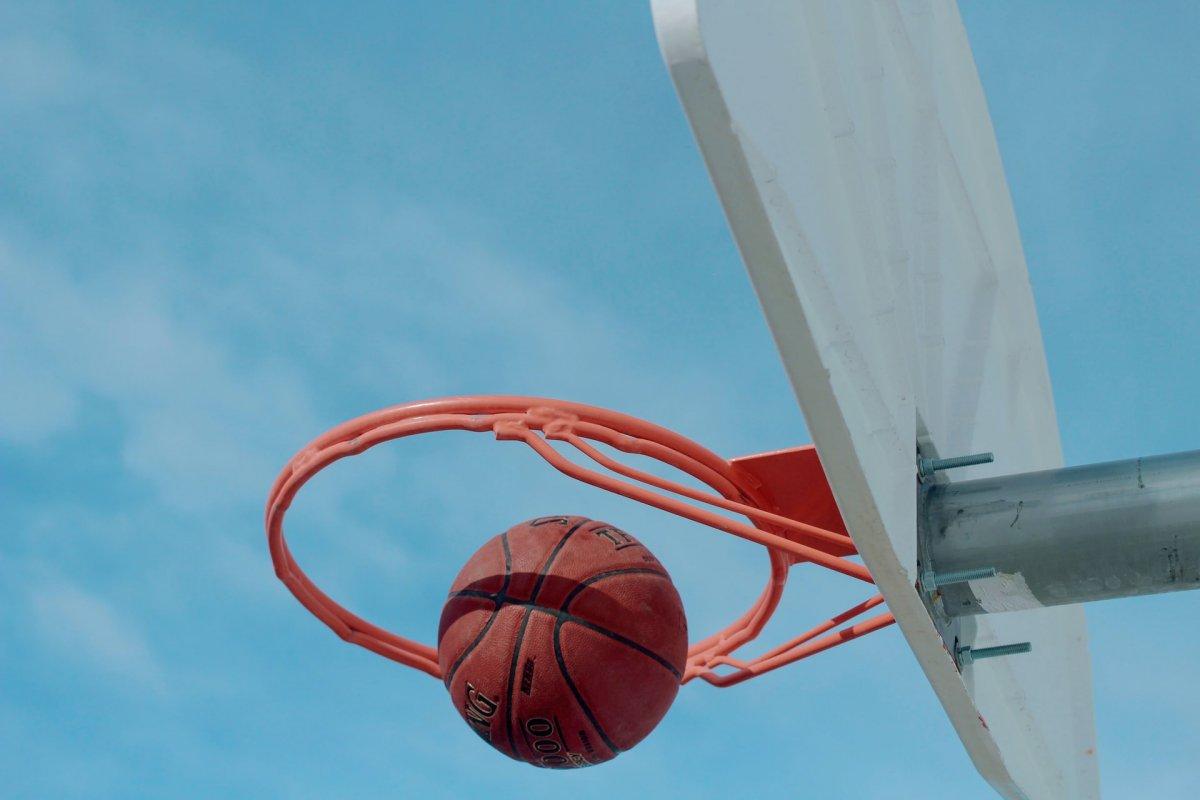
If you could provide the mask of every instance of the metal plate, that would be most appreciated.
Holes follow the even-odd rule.
[[[1031,640],[1033,653],[957,667],[918,591],[915,453],[919,443],[926,455],[995,451],[995,464],[958,471],[957,479],[1059,466],[1062,458],[1047,368],[1022,249],[990,118],[961,20],[953,2],[654,0],[654,17],[662,51],[763,307],[848,529],[979,772],[1004,796],[1014,798],[1098,798],[1090,669],[1082,609],[1074,607],[1013,612],[966,621],[956,633],[972,647]]]

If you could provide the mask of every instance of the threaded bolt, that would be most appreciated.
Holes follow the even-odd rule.
[[[921,458],[918,462],[918,473],[921,478],[928,478],[938,471],[990,463],[994,461],[994,454],[990,452],[981,453],[948,458],[936,459]]]
[[[1015,643],[983,648],[973,648],[969,646],[961,646],[956,649],[956,655],[961,666],[969,665],[978,660],[1011,655],[1031,652],[1032,646],[1030,642]]]
[[[927,591],[932,591],[941,586],[966,582],[973,580],[995,577],[998,573],[997,569],[993,567],[958,570],[942,573],[926,573],[923,581]]]

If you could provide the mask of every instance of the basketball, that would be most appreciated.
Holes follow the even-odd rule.
[[[506,756],[541,767],[562,768],[584,767],[607,761],[641,741],[662,719],[677,694],[687,655],[687,625],[681,600],[665,568],[641,542],[614,526],[578,516],[548,516],[524,522],[489,540],[470,558],[453,583],[441,617],[437,652],[444,680],[456,710],[477,734]]]

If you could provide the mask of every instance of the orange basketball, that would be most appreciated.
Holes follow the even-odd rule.
[[[502,753],[537,766],[563,768],[587,766],[609,760],[642,740],[664,716],[678,691],[687,655],[686,617],[678,594],[666,570],[642,543],[614,526],[576,516],[556,516],[525,521],[484,544],[465,565],[452,585],[439,625],[438,658],[454,706],[473,730]]]

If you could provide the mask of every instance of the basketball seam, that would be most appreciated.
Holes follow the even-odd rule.
[[[505,563],[505,571],[500,591],[490,598],[494,604],[494,608],[485,624],[476,637],[458,657],[444,678],[444,684],[449,687],[457,671],[463,662],[480,644],[492,626],[504,604],[501,599],[505,597],[511,578],[511,555],[506,532],[500,536]],[[458,596],[468,596],[461,592],[451,594],[451,598]]]
[[[645,567],[630,567],[615,569],[597,573],[577,583],[558,608],[565,612],[570,604],[581,591],[595,583],[610,577],[633,574],[649,574],[669,579],[668,575],[660,571]]]
[[[557,608],[550,607],[531,602],[474,590],[463,590],[457,595],[485,598],[497,603],[499,607],[510,606],[522,607],[539,611],[555,618],[560,623],[574,623],[607,637],[648,657],[670,672],[678,679],[682,679],[682,671],[665,658],[635,641],[586,619]],[[661,575],[661,573],[649,572],[644,574]]]
[[[512,718],[513,718],[516,671],[524,636],[530,619],[532,615],[532,608],[528,608],[525,613],[514,644],[508,679],[508,701],[506,705],[506,730],[513,759],[518,758],[513,733]]]
[[[647,566],[621,567],[617,570],[607,570],[603,572],[596,572],[586,578],[580,579],[560,608],[564,608],[571,601],[581,588],[585,588],[601,579],[621,575],[652,575],[659,578],[666,578],[668,582],[672,578],[665,571],[657,570]],[[497,599],[512,602],[534,602],[532,601],[517,600],[501,591],[487,591],[483,589],[461,589],[451,593],[445,600],[453,600],[457,597],[484,597],[488,600]],[[549,608],[538,603],[533,603],[540,608]]]
[[[561,613],[568,615],[563,620],[574,622],[611,638],[646,655],[671,671],[678,679],[682,679],[682,674],[671,662],[635,641],[569,612],[568,607],[584,589],[607,578],[635,574],[653,575],[669,580],[669,576],[660,571],[643,567],[632,567],[610,570],[596,574],[582,581],[569,593],[560,606]]]
[[[578,522],[565,533],[553,547],[539,571],[538,577],[533,588],[530,598],[531,603],[536,600],[548,571],[554,561],[567,542],[576,531],[587,523],[593,521],[585,518]]]
[[[507,606],[513,606],[532,609],[551,616],[561,622],[573,622],[594,631],[650,658],[677,678],[683,680],[683,674],[675,665],[647,647],[631,639],[594,622],[558,608],[554,608],[525,600],[520,600],[502,595],[496,595],[473,589],[464,589],[456,595],[464,597],[478,597],[498,603],[500,608]],[[659,572],[648,572],[643,575],[659,575]]]
[[[559,608],[564,610],[580,590],[604,578],[627,574],[639,574],[650,575],[670,580],[670,576],[663,571],[645,567],[630,567],[596,573],[578,582],[577,586],[569,593],[567,598]],[[478,589],[463,589],[452,593],[448,596],[448,600],[458,597],[474,597],[510,603],[532,604],[539,608],[548,609],[551,608],[531,601],[525,601],[509,596],[503,592],[490,592]]]
[[[580,708],[596,732],[615,757],[622,751],[607,735],[570,676],[562,650],[560,639],[560,632],[563,622],[560,618],[555,624],[552,637],[552,642],[556,660],[560,673]]]
[[[622,635],[570,614],[561,613],[555,615],[557,619],[556,629],[563,625],[569,623],[578,625],[608,638],[649,658],[669,672],[678,680],[682,679],[682,672],[665,658],[635,641]],[[547,613],[553,613],[542,607],[537,607],[533,609]]]

